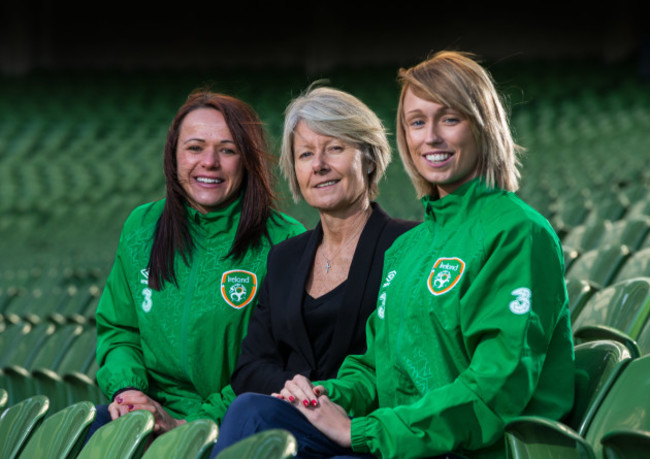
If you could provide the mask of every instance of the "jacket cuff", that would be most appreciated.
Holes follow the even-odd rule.
[[[136,387],[125,387],[114,392],[114,393],[111,398],[111,401],[114,401],[117,396],[121,393],[130,390],[137,390],[142,392],[142,390]]]
[[[362,417],[358,418],[352,418],[351,423],[351,447],[354,452],[361,453],[370,453],[370,450],[367,444],[367,437],[366,432],[369,425],[370,419],[366,417]]]

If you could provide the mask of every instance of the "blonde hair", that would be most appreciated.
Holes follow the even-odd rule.
[[[368,181],[368,195],[371,200],[378,195],[378,184],[391,160],[391,150],[383,123],[369,107],[356,97],[346,92],[328,87],[314,87],[319,82],[314,82],[304,93],[293,100],[286,108],[280,160],[280,165],[283,173],[288,182],[294,201],[298,202],[301,195],[295,170],[293,146],[295,128],[300,121],[304,121],[310,129],[322,135],[331,136],[358,146],[369,166]]]
[[[479,174],[488,187],[497,187],[510,191],[517,191],[520,177],[519,169],[520,163],[518,156],[524,149],[514,142],[510,129],[508,116],[501,98],[496,89],[491,74],[476,61],[474,54],[458,51],[441,51],[424,61],[408,69],[399,69],[398,80],[402,87],[398,106],[397,125],[397,146],[402,161],[419,197],[427,195],[437,196],[437,189],[435,185],[425,180],[416,169],[407,147],[403,104],[405,93],[410,88],[419,96],[458,111],[469,119],[480,152],[479,161]]]

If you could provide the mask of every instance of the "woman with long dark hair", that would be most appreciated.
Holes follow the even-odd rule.
[[[165,199],[139,206],[129,216],[123,228],[115,261],[96,313],[98,334],[97,355],[100,366],[97,375],[98,384],[112,403],[100,407],[91,433],[103,424],[136,409],[147,409],[156,416],[155,434],[163,433],[187,421],[207,417],[219,423],[233,395],[229,382],[266,270],[267,254],[272,245],[304,231],[304,225],[275,209],[271,170],[272,164],[266,135],[258,115],[245,102],[229,96],[198,89],[189,95],[171,123],[164,151]]]

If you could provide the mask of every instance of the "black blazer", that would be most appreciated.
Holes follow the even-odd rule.
[[[373,211],[360,237],[349,271],[348,279],[343,294],[343,301],[335,325],[335,336],[326,361],[318,368],[303,319],[302,308],[306,282],[319,244],[322,239],[322,229],[320,221],[314,229],[293,237],[274,246],[268,254],[267,273],[261,287],[259,300],[250,322],[247,335],[242,344],[242,350],[231,379],[231,385],[236,394],[251,392],[268,394],[279,391],[287,380],[299,373],[315,381],[334,377],[347,354],[360,354],[366,351],[365,328],[367,318],[375,309],[383,268],[384,253],[398,236],[417,225],[418,222],[390,218],[376,203],[372,203]]]

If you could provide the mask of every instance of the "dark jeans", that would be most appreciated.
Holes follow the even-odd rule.
[[[286,429],[294,435],[298,444],[298,458],[320,458],[325,457],[348,458],[373,458],[371,455],[354,453],[350,448],[344,448],[333,442],[312,425],[302,413],[297,409],[287,402],[270,396],[250,393],[246,393],[237,397],[230,406],[227,411],[220,427],[217,442],[211,454],[211,459],[216,457],[219,452],[237,442],[258,432],[275,428]]]

